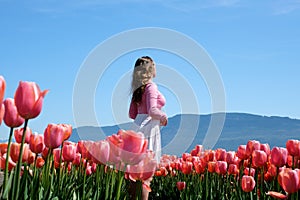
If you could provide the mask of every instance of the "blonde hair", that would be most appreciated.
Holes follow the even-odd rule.
[[[146,84],[153,78],[154,72],[154,63],[150,56],[144,56],[142,57],[137,59],[135,65],[132,76],[131,91],[133,100],[136,102],[137,102],[141,101],[142,95],[144,91]]]

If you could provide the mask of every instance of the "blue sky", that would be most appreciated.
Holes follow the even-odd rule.
[[[109,0],[97,1],[93,0],[85,1],[72,0],[65,1],[47,0],[43,1],[31,0],[19,2],[7,0],[0,0],[0,73],[5,79],[7,83],[6,97],[12,98],[20,80],[37,82],[41,88],[51,90],[45,98],[43,110],[39,117],[30,121],[29,126],[35,131],[42,133],[48,123],[68,123],[75,126],[72,107],[74,83],[84,61],[87,57],[97,46],[113,36],[128,30],[147,27],[155,27],[173,30],[188,36],[204,48],[216,65],[224,85],[226,97],[226,112],[244,112],[269,116],[275,115],[300,119],[299,67],[300,59],[299,55],[300,49],[300,0],[273,0],[259,1],[219,0],[189,1],[167,0],[162,2],[157,0]],[[197,99],[197,105],[191,105],[189,110],[203,114],[211,113],[211,98],[204,78],[194,72],[188,62],[175,55],[155,49],[142,49],[122,55],[109,66],[100,81],[95,92],[95,111],[100,125],[111,125],[122,122],[131,121],[127,116],[128,95],[130,80],[124,79],[123,74],[129,75],[136,57],[146,54],[151,55],[158,64],[173,69],[189,83]],[[170,117],[183,112],[180,106],[181,100],[169,85],[158,85],[167,99],[165,110]],[[1,137],[5,137],[8,130],[3,124],[0,128]],[[115,96],[113,92],[117,89],[124,92],[121,97]],[[164,75],[158,73],[157,78]]]

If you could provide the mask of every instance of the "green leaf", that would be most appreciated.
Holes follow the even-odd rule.
[[[11,171],[8,181],[5,188],[4,189],[3,195],[2,198],[4,199],[8,199],[8,195],[9,191],[11,188],[11,186],[14,174],[14,171]]]

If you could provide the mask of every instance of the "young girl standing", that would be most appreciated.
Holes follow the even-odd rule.
[[[165,98],[159,91],[156,84],[153,81],[153,79],[156,75],[156,67],[154,61],[148,56],[144,56],[136,60],[132,76],[132,81],[131,88],[132,96],[130,104],[129,113],[130,118],[134,119],[134,130],[143,133],[148,140],[148,149],[154,152],[157,163],[159,163],[161,155],[161,143],[160,126],[167,126],[168,120],[166,114],[161,110],[165,103]],[[148,199],[148,192],[143,190],[143,199]]]

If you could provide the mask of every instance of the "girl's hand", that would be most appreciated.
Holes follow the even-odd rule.
[[[161,117],[160,122],[161,127],[162,126],[166,126],[168,122],[168,120],[166,116],[165,115]]]

